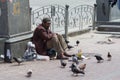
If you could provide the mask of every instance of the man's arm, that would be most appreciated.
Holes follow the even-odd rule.
[[[52,38],[54,35],[54,33],[50,32],[45,31],[47,30],[41,29],[39,32],[39,34],[43,40],[48,40],[52,39]]]

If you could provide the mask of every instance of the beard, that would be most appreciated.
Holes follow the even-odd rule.
[[[45,29],[48,30],[49,28],[49,26],[46,26]]]

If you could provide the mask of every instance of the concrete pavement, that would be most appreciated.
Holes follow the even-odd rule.
[[[80,73],[77,77],[71,75],[73,74],[70,70],[69,66],[71,65],[71,62],[69,62],[66,60],[67,61],[67,65],[66,68],[60,68],[60,62],[59,60],[41,61],[37,61],[23,62],[19,67],[15,62],[10,64],[6,63],[1,63],[0,66],[0,80],[119,80],[120,72],[120,62],[119,64],[120,58],[119,59],[120,53],[120,35],[104,34],[100,34],[94,33],[97,31],[92,31],[85,34],[80,35],[72,37],[69,37],[70,43],[70,44],[74,46],[74,47],[75,48],[67,51],[71,54],[76,53],[80,49],[82,49],[83,55],[90,57],[90,59],[86,60],[80,61],[80,64],[85,63],[87,64],[85,71],[85,75],[81,75]],[[104,62],[102,63],[97,63],[97,62],[94,56],[96,54],[100,54],[104,58]],[[31,77],[30,78],[26,78],[25,76],[29,68],[33,70],[33,73]],[[112,56],[112,61],[107,61],[107,55],[108,51],[111,52]],[[75,46],[76,45],[75,42],[77,40],[81,41],[80,42],[79,46]],[[113,42],[108,42],[108,37],[110,37],[111,38]]]

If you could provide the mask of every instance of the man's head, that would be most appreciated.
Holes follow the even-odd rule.
[[[50,26],[51,22],[50,18],[43,18],[42,22],[43,28],[44,26],[47,30]]]

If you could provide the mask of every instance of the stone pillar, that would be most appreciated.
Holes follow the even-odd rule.
[[[97,6],[97,21],[109,21],[109,20],[110,16],[109,18],[110,14],[110,5],[109,0],[96,0]]]
[[[68,37],[68,32],[69,20],[69,14],[68,9],[69,11],[69,5],[66,5],[65,8],[65,38],[67,41]]]
[[[19,57],[23,55],[25,49],[26,43],[32,35],[31,32],[32,34],[31,27],[31,20],[30,15],[31,17],[30,13],[29,0],[0,0],[0,38],[5,38],[5,40],[4,53],[6,58],[6,53],[7,49],[9,49],[11,53],[12,56],[17,56]]]

